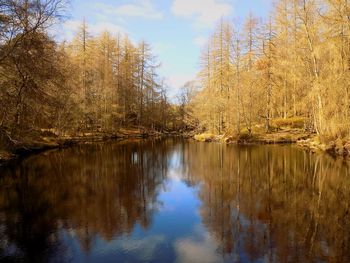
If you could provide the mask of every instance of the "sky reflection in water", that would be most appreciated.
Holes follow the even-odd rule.
[[[73,148],[38,155],[0,170],[0,261],[49,262],[253,262],[345,262],[350,260],[349,186],[349,166],[341,160],[335,160],[326,155],[312,155],[292,146],[253,146],[245,147],[200,143],[177,139],[169,139],[81,145]]]

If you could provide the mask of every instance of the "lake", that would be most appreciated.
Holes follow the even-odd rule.
[[[0,169],[0,261],[9,262],[200,262],[350,262],[350,167],[343,159],[335,159],[325,154],[311,154],[291,145],[274,145],[244,146],[203,143],[174,138],[166,139],[95,143],[42,153],[22,160]]]

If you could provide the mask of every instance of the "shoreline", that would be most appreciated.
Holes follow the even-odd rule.
[[[262,133],[249,136],[244,134],[237,138],[232,136],[222,135],[207,134],[205,133],[192,136],[193,139],[199,142],[215,142],[229,144],[245,145],[249,145],[286,144],[293,144],[305,150],[309,151],[313,153],[327,153],[335,157],[337,156],[339,157],[350,158],[350,142],[338,139],[333,141],[332,140],[327,143],[321,142],[320,138],[314,133],[308,133],[301,130],[294,130],[285,130],[281,131],[262,134]]]
[[[39,140],[25,143],[19,141],[17,145],[14,145],[12,150],[10,149],[0,149],[0,166],[4,166],[12,162],[26,157],[34,154],[38,154],[49,150],[62,149],[73,146],[86,143],[99,142],[103,142],[111,140],[120,141],[129,139],[144,138],[148,138],[152,137],[155,138],[163,136],[171,135],[173,133],[162,133],[154,131],[150,131],[139,129],[122,129],[115,133],[106,133],[102,132],[92,133],[87,133],[82,135],[76,136],[48,137],[50,138],[36,138]]]
[[[312,133],[306,133],[298,130],[277,132],[273,132],[266,134],[262,134],[254,135],[250,137],[244,136],[237,138],[225,135],[203,134],[166,132],[164,133],[139,129],[122,129],[115,133],[105,133],[101,132],[93,133],[87,133],[77,136],[68,136],[44,138],[40,138],[42,141],[35,141],[28,143],[20,143],[12,150],[0,150],[0,166],[4,166],[9,163],[34,154],[38,154],[49,150],[58,149],[62,149],[76,145],[95,142],[103,142],[111,140],[120,141],[138,138],[156,138],[164,136],[181,136],[185,138],[191,138],[198,142],[212,142],[241,145],[267,145],[275,144],[284,145],[293,144],[305,150],[315,153],[327,153],[335,157],[337,156],[350,157],[350,142],[332,141],[328,144],[321,143],[316,134]]]
[[[256,144],[292,144],[296,143],[301,140],[306,140],[311,138],[315,136],[315,134],[302,131],[298,129],[291,129],[289,130],[282,130],[274,132],[268,133],[254,133],[250,135],[243,133],[238,136],[220,135],[211,134],[209,133],[197,134],[193,136],[194,140],[202,142],[222,142],[228,144],[237,144],[241,145]]]

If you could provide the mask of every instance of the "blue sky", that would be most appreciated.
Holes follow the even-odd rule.
[[[193,79],[198,69],[198,62],[201,49],[216,23],[222,17],[227,17],[241,21],[251,12],[259,17],[265,17],[270,10],[272,0],[101,0],[97,1],[87,0],[72,0],[71,9],[68,14],[68,19],[58,34],[69,39],[85,17],[89,25],[90,33],[96,35],[105,30],[115,33],[119,31],[127,33],[134,42],[144,40],[152,45],[155,54],[162,65],[159,71],[160,75],[166,78],[170,87],[169,95],[174,96],[179,88],[187,81]]]

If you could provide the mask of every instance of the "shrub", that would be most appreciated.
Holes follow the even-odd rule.
[[[249,140],[252,138],[252,135],[247,132],[243,132],[239,135],[239,139],[240,141]]]
[[[208,133],[203,133],[201,134],[195,135],[194,138],[195,140],[203,142],[207,142],[212,141],[214,140],[216,136],[214,134]]]
[[[304,128],[305,122],[305,118],[303,117],[293,117],[291,118],[284,119],[282,118],[274,119],[272,122],[272,124],[278,128],[286,127],[291,128]]]

